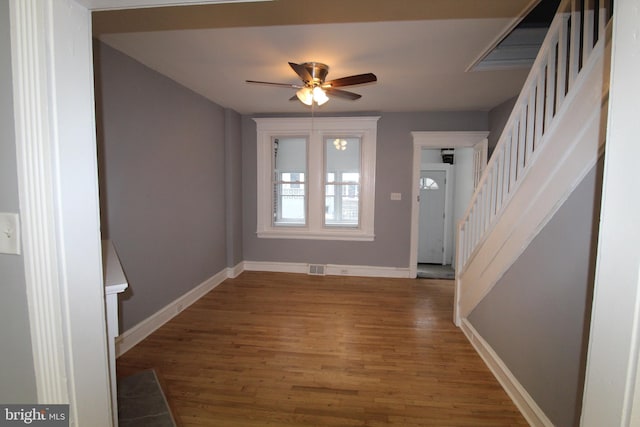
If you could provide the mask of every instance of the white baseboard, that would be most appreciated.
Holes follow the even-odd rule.
[[[326,264],[325,275],[350,276],[373,277],[398,278],[411,278],[411,273],[409,268],[369,266],[344,265]],[[244,270],[249,271],[261,271],[293,273],[307,274],[309,269],[309,263],[303,263],[271,262],[257,261],[244,261]]]
[[[239,276],[244,270],[244,262],[239,262],[236,266],[227,268],[227,278],[235,278]]]
[[[492,372],[503,388],[518,408],[528,423],[533,426],[553,427],[553,423],[549,420],[542,410],[533,399],[491,347],[481,336],[466,318],[463,318],[460,326],[467,338]]]
[[[115,349],[116,357],[120,356],[129,350],[174,317],[221,283],[226,279],[234,276],[230,276],[230,272],[235,273],[239,267],[227,268],[216,274],[185,294],[178,298],[138,324],[124,332],[115,339]]]

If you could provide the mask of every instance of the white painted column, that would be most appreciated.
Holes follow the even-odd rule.
[[[638,345],[640,338],[640,190],[638,186],[640,182],[640,115],[640,0],[615,0],[614,8],[611,79],[601,214],[592,319],[581,425],[591,427],[639,425],[640,391],[635,388],[638,379]]]
[[[22,223],[26,283],[38,399],[38,403],[70,403],[70,426],[112,426],[100,240],[96,144],[94,117],[91,16],[89,11],[72,0],[10,0],[15,123],[20,207]]]

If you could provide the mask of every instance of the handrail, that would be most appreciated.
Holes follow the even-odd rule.
[[[603,36],[612,12],[612,0],[562,0],[518,99],[471,199],[468,209],[458,224],[457,273],[461,274],[495,224],[497,219],[535,160],[537,151],[544,144],[547,131],[553,126],[556,115],[574,86],[581,71],[588,62],[594,47]]]

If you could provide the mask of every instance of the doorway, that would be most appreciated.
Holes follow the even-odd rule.
[[[413,142],[412,204],[409,270],[411,277],[418,277],[418,260],[420,228],[420,178],[423,170],[434,170],[431,164],[425,165],[422,155],[425,150],[439,150],[445,148],[454,148],[455,180],[453,172],[445,187],[445,191],[452,194],[451,202],[448,208],[450,213],[449,218],[445,215],[445,230],[450,229],[451,241],[447,245],[446,232],[444,242],[445,260],[450,258],[450,263],[455,269],[456,251],[456,221],[464,214],[474,190],[477,179],[481,174],[487,161],[488,131],[464,131],[458,132],[419,131],[412,132]],[[442,268],[442,255],[438,264],[430,266]],[[435,163],[441,168],[449,165],[442,163]],[[428,160],[430,164],[436,160]]]

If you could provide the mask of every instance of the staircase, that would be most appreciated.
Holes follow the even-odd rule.
[[[489,162],[478,182],[467,211],[458,224],[457,239],[454,321],[463,331],[531,425],[554,425],[558,416],[553,405],[549,405],[544,396],[554,395],[554,379],[548,376],[555,371],[538,365],[536,374],[546,386],[527,389],[533,383],[523,370],[513,373],[501,354],[476,330],[469,317],[477,306],[483,314],[484,300],[498,282],[505,289],[501,280],[567,200],[603,154],[607,117],[612,3],[608,0],[563,0]],[[539,335],[532,342],[522,335],[511,346],[526,345],[528,351],[548,350],[549,341],[538,341]],[[575,398],[577,411],[582,394],[581,386],[577,383],[559,393],[565,398]],[[550,314],[546,307],[537,307],[538,317]],[[518,304],[528,304],[527,295],[521,295]],[[564,313],[557,303],[553,309],[563,318]],[[517,323],[523,320],[516,315],[506,320]],[[545,342],[548,347],[535,347],[538,342]],[[534,279],[530,281],[532,285],[541,284]],[[518,375],[526,377],[524,385]],[[513,354],[505,354],[513,362]],[[580,365],[579,354],[575,365]],[[571,413],[561,415],[571,418]]]
[[[456,262],[457,268],[454,320],[458,326],[487,294],[528,245],[595,163],[603,148],[608,90],[608,76],[610,52],[610,29],[611,5],[607,2],[592,0],[564,0],[561,4],[490,160],[477,186],[465,215],[458,224]]]

